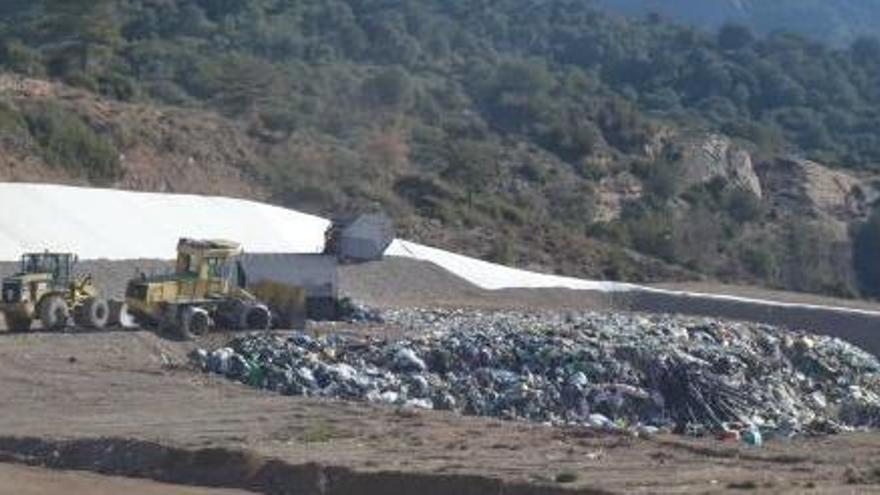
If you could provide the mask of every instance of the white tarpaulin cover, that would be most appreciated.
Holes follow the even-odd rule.
[[[493,290],[509,288],[542,288],[557,287],[581,290],[611,291],[630,290],[636,286],[617,282],[593,281],[560,276],[536,273],[508,267],[422,245],[402,240],[395,240],[386,251],[387,255],[408,257],[430,261],[482,288]]]
[[[0,261],[15,261],[23,252],[48,250],[75,252],[83,259],[168,259],[173,257],[179,237],[226,239],[241,242],[248,253],[317,253],[322,251],[328,220],[296,211],[253,201],[205,196],[138,192],[41,184],[0,183]],[[707,299],[748,302],[781,307],[820,308],[813,305],[787,303],[732,296],[669,291],[622,283],[593,281],[535,273],[503,266],[402,240],[395,240],[385,254],[414,258],[432,262],[480,287],[491,290],[509,288],[563,288],[609,292],[637,289],[652,292],[700,297]],[[876,312],[836,307],[841,312],[871,314]]]
[[[252,201],[217,197],[137,192],[36,184],[0,183],[0,260],[17,260],[22,252],[49,250],[75,252],[83,259],[102,259],[173,258],[179,237],[226,239],[241,242],[248,252],[320,252],[323,247],[324,231],[330,223],[319,217]]]

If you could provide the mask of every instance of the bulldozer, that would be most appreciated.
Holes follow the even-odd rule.
[[[107,325],[111,317],[109,304],[105,299],[101,298],[93,284],[91,274],[78,277],[72,275],[78,258],[75,254],[45,251],[41,253],[27,253],[22,256],[18,273],[3,279],[0,295],[0,312],[4,315],[9,331],[29,331],[37,319],[45,330],[58,330],[73,326],[100,329]]]
[[[253,293],[247,290],[247,275],[238,258],[243,251],[239,243],[223,240],[201,240],[181,238],[178,243],[175,270],[172,274],[149,276],[143,273],[128,282],[126,289],[126,301],[129,311],[137,323],[143,326],[152,326],[177,333],[182,339],[189,340],[218,328],[246,330],[268,330],[273,324],[273,311]],[[289,286],[286,290],[285,304],[305,307],[305,290]]]

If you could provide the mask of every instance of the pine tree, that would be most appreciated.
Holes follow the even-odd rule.
[[[78,54],[80,69],[84,72],[88,72],[95,60],[103,54],[112,53],[112,49],[118,45],[122,39],[119,26],[116,0],[44,0],[46,13],[51,31],[60,41],[70,43],[75,46]]]

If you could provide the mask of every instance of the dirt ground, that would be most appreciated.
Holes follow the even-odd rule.
[[[577,428],[560,428],[461,416],[440,412],[412,412],[365,404],[287,397],[253,389],[190,369],[185,356],[195,344],[169,341],[147,332],[113,332],[84,334],[0,334],[0,460],[196,484],[223,478],[221,486],[273,493],[288,493],[267,488],[253,478],[271,458],[293,469],[313,465],[384,476],[394,473],[398,481],[406,474],[439,478],[436,486],[477,486],[486,480],[534,489],[534,493],[555,493],[543,490],[570,488],[583,493],[699,493],[747,489],[777,493],[880,493],[880,434],[855,434],[770,444],[756,450],[739,444],[665,436],[645,439],[600,434]],[[209,464],[222,473],[204,477],[206,466],[180,461],[176,472],[171,461],[182,456],[131,442],[143,442],[194,453],[204,449],[221,449]],[[228,456],[261,467],[230,475]],[[42,474],[1,472],[2,486]],[[409,493],[404,482],[357,493]],[[494,493],[531,493],[512,489]],[[100,441],[100,449],[87,443]],[[42,477],[51,484],[53,474]]]
[[[62,493],[66,495],[117,495],[123,493],[142,495],[244,495],[250,492],[235,490],[197,488],[124,478],[102,476],[85,472],[60,471],[5,464],[0,464],[0,495],[54,495]]]
[[[747,491],[765,493],[880,493],[880,433],[862,433],[770,443],[758,449],[719,441],[668,436],[637,438],[583,430],[460,416],[446,412],[402,410],[361,403],[287,397],[254,389],[192,369],[186,356],[196,346],[215,348],[233,335],[219,334],[197,343],[178,342],[144,331],[0,334],[0,493],[75,493],[78,485],[114,493],[196,493],[183,485],[235,489],[261,493],[352,494],[407,494],[706,493]],[[485,292],[435,267],[397,259],[390,263],[341,268],[341,292],[377,306],[460,306],[476,308],[608,309],[608,301],[595,295],[562,290]],[[113,294],[132,270],[129,264],[90,264],[100,284]],[[395,334],[398,329],[326,323],[318,331]]]

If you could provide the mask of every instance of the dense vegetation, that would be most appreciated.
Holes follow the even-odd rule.
[[[689,0],[595,0],[599,4],[629,15],[645,15],[658,14],[705,28],[713,31],[727,22],[742,23],[761,33],[780,31],[794,32],[819,41],[824,41],[836,46],[848,45],[860,37],[880,34],[880,4],[873,0]]]
[[[60,80],[117,99],[213,110],[236,120],[265,145],[266,169],[261,172],[280,203],[327,212],[378,204],[392,212],[411,235],[430,240],[438,231],[462,233],[446,243],[504,262],[535,264],[567,272],[635,279],[652,276],[636,255],[623,254],[615,247],[625,246],[668,264],[737,280],[757,279],[779,287],[854,295],[858,289],[821,228],[808,220],[772,221],[760,201],[743,191],[716,183],[683,191],[676,179],[676,149],[656,144],[663,128],[715,130],[751,144],[760,157],[793,152],[836,166],[880,171],[880,42],[865,38],[837,51],[795,35],[756,36],[746,27],[731,25],[711,34],[650,19],[626,20],[601,14],[584,1],[474,0],[14,0],[0,4],[0,67],[8,71]],[[80,168],[94,180],[110,180],[120,171],[104,141],[51,108],[18,108],[6,120],[30,132],[47,161]],[[647,195],[611,224],[594,222],[598,181],[625,169],[646,183]],[[683,272],[666,266],[658,275]]]

